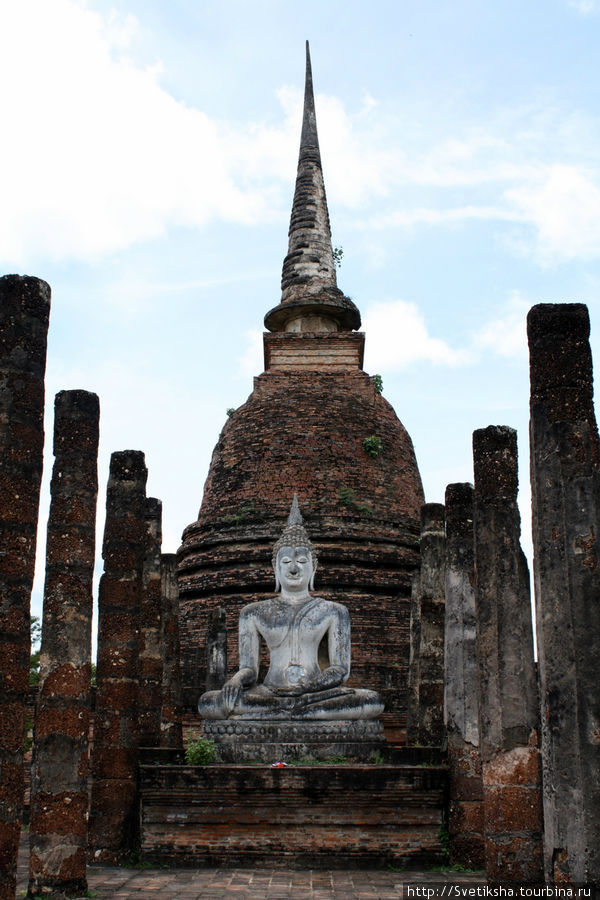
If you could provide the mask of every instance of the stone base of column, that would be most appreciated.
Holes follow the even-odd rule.
[[[90,825],[89,839],[91,862],[101,862],[109,865],[119,863],[137,847],[139,836],[139,791],[137,783],[127,779],[113,779],[94,784],[92,790],[96,814]]]
[[[51,898],[79,896],[86,895],[88,887],[86,876],[82,878],[80,873],[86,871],[86,853],[79,835],[73,839],[66,835],[55,834],[41,835],[39,832],[36,836],[36,845],[30,854],[30,875],[28,897],[41,896]],[[58,874],[54,876],[47,874],[50,868]]]
[[[522,747],[497,753],[490,761],[482,763],[483,782],[486,874],[489,882],[518,882],[526,884],[543,883],[542,814],[541,763],[538,746]]]
[[[459,734],[450,734],[448,741],[449,790],[449,817],[448,826],[450,837],[450,861],[452,865],[458,865],[472,869],[483,869],[485,865],[483,789],[479,748],[467,742]]]

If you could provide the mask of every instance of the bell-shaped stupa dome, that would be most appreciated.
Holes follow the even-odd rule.
[[[297,180],[290,226],[289,250],[283,266],[282,301],[265,316],[264,369],[247,401],[228,418],[215,447],[197,521],[186,528],[178,555],[183,673],[190,708],[205,689],[207,631],[211,613],[226,609],[230,674],[237,668],[237,622],[241,606],[272,594],[274,587],[271,555],[296,491],[305,523],[320,557],[314,593],[347,605],[352,621],[352,671],[349,683],[367,684],[381,694],[386,706],[384,721],[401,727],[405,720],[411,578],[418,564],[418,541],[423,491],[411,440],[392,408],[378,390],[377,381],[362,370],[364,341],[358,308],[337,287],[315,117],[311,70],[308,49],[304,115]]]

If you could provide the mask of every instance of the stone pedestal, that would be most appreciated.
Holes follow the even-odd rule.
[[[235,763],[250,761],[268,762],[298,760],[325,760],[343,757],[360,761],[371,761],[384,748],[383,726],[379,720],[299,720],[217,719],[203,721],[202,728],[205,737],[215,742],[219,761]]]

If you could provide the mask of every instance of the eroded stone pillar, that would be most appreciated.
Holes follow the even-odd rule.
[[[471,483],[448,484],[445,496],[446,524],[446,596],[445,619],[445,720],[448,738],[450,859],[451,863],[470,868],[484,868],[483,790],[479,744],[479,715],[473,520],[474,510],[474,491]]]
[[[37,705],[32,766],[30,842],[30,896],[40,895],[51,890],[82,894],[87,890],[86,867],[88,804],[88,739],[90,711],[92,590],[95,550],[95,526],[98,483],[97,462],[99,431],[99,401],[96,394],[77,390],[60,392],[55,399],[54,442],[54,461],[47,539],[39,692]]]
[[[161,577],[162,511],[161,501],[155,498],[147,498],[146,505],[147,542],[143,568],[141,615],[140,648],[139,723],[139,739],[141,747],[158,747],[160,743],[160,733],[162,694],[162,678],[163,662],[161,650],[161,612],[162,600]]]
[[[545,835],[544,850],[546,876],[555,882],[600,883],[600,700],[599,677],[600,643],[600,574],[597,544],[600,513],[599,443],[593,403],[593,382],[587,307],[580,304],[546,304],[533,307],[528,316],[531,386],[530,426],[536,609],[541,705]]]
[[[176,554],[162,554],[161,559],[162,608],[162,656],[163,662],[162,689],[161,730],[160,746],[166,747],[181,748],[183,744],[182,733],[182,695],[180,657],[179,622],[179,594],[176,567]]]
[[[220,690],[227,679],[227,644],[226,611],[224,607],[220,607],[209,613],[207,633],[207,671],[206,690]]]
[[[122,450],[111,455],[103,547],[104,569],[99,588],[98,627],[97,688],[92,761],[92,786],[90,820],[90,843],[95,860],[116,861],[135,848],[138,840],[138,721],[140,617],[143,566],[147,542],[146,503],[145,490],[147,475],[143,452]]]
[[[44,378],[50,305],[50,286],[37,278],[10,275],[0,278],[0,784],[0,900],[13,900],[16,887],[16,866],[24,795],[23,750],[29,682],[30,628],[30,600],[34,571],[43,447]]]
[[[517,434],[512,428],[491,426],[473,433],[475,489],[474,525],[479,681],[479,730],[483,781],[486,872],[490,881],[537,882],[543,878],[542,854],[541,772],[539,746],[538,702],[533,652],[533,639],[528,567],[520,545],[520,517],[517,505]]]
[[[443,684],[444,672],[445,544],[444,505],[431,503],[424,505],[421,512],[420,569],[414,579],[411,601],[411,646],[409,668],[409,714],[407,732],[407,743],[429,746],[440,746],[445,734],[443,719],[444,688]]]

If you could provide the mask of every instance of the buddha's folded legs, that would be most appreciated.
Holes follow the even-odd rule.
[[[283,696],[275,693],[264,685],[257,685],[243,692],[235,708],[230,712],[225,709],[221,691],[213,691],[202,694],[198,707],[200,714],[206,719],[239,718],[262,719],[287,719],[292,718],[333,720],[338,719],[368,719],[378,717],[383,710],[383,705],[374,691],[340,687],[318,692],[308,692],[299,696]]]

